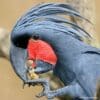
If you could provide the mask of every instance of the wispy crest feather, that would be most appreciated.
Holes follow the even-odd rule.
[[[25,15],[21,17],[19,21],[17,23],[15,27],[15,28],[19,29],[17,28],[23,28],[21,27],[28,28],[29,26],[33,26],[33,30],[34,30],[34,26],[42,24],[40,25],[43,25],[45,28],[45,26],[49,26],[47,27],[54,30],[62,31],[62,35],[64,33],[74,36],[76,39],[81,40],[83,38],[89,38],[87,39],[91,38],[90,34],[89,34],[83,29],[76,24],[70,21],[65,18],[63,18],[60,16],[57,15],[69,15],[74,17],[78,17],[89,22],[89,20],[81,16],[79,12],[78,12],[73,8],[69,5],[68,4],[54,3],[50,3],[46,4],[38,5],[39,6],[34,7],[28,11]],[[58,27],[51,27],[53,26],[49,24],[45,24],[45,22],[50,22],[56,25]],[[69,27],[70,26],[72,27]]]

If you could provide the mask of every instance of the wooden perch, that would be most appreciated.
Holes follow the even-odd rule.
[[[5,29],[1,28],[0,29],[0,57],[5,57],[3,58],[9,59],[9,55],[10,41],[10,35],[9,34]]]

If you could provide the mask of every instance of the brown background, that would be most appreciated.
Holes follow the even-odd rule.
[[[22,83],[21,81],[16,75],[13,71],[11,66],[9,62],[1,58],[0,59],[0,100],[45,100],[45,98],[39,99],[38,99],[34,96],[40,91],[40,87],[35,87],[33,88],[34,87],[28,88],[26,85],[25,89],[22,89]],[[14,24],[20,15],[22,15],[27,9],[28,8],[32,7],[32,6],[37,4],[41,2],[42,1],[42,2],[46,2],[47,0],[0,0],[0,27],[6,28],[6,29],[10,31],[12,28]],[[95,23],[96,32],[98,39],[98,44],[100,41],[100,6],[99,8],[100,4],[100,0],[95,0],[96,2],[96,25]],[[48,3],[50,1],[54,2],[56,1],[63,2],[63,0],[48,0]]]

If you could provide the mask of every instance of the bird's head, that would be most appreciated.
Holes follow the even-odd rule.
[[[83,37],[89,37],[89,34],[87,33],[81,28],[77,25],[64,18],[61,18],[64,16],[58,16],[58,14],[63,15],[61,14],[65,15],[68,14],[68,15],[81,18],[86,20],[88,19],[83,18],[78,12],[69,5],[67,4],[53,3],[49,3],[51,4],[45,4],[34,7],[28,11],[25,15],[21,17],[14,27],[11,34],[11,41],[10,58],[12,65],[14,69],[17,74],[23,81],[27,81],[27,74],[26,76],[27,70],[28,68],[26,63],[27,61],[27,59],[32,61],[32,65],[35,70],[33,70],[37,73],[43,73],[53,69],[56,64],[61,57],[62,55],[60,52],[56,52],[60,47],[60,49],[65,47],[63,45],[61,46],[62,39],[65,44],[64,40],[65,42],[67,38],[67,35],[69,35],[76,38],[80,40]],[[58,58],[58,53],[59,53],[59,57]]]
[[[27,72],[28,70],[29,72],[30,68],[32,68],[31,70],[33,70],[34,68],[34,73],[39,74],[45,73],[54,69],[57,62],[57,57],[55,52],[50,44],[45,41],[44,41],[37,37],[37,35],[34,36],[30,37],[27,42],[28,43],[24,42],[26,41],[22,42],[24,40],[22,39],[21,43],[20,40],[17,42],[13,42],[15,43],[11,45],[10,56],[12,64],[15,70],[15,71],[20,78],[24,81],[25,81],[29,78],[27,76]],[[23,42],[26,46],[24,48],[23,44]]]

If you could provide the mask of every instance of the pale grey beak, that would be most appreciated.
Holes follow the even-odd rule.
[[[27,54],[27,50],[22,48],[17,47],[12,44],[11,43],[10,53],[10,57],[11,63],[17,75],[25,82],[27,82],[28,78],[27,77],[27,68],[26,64]]]

